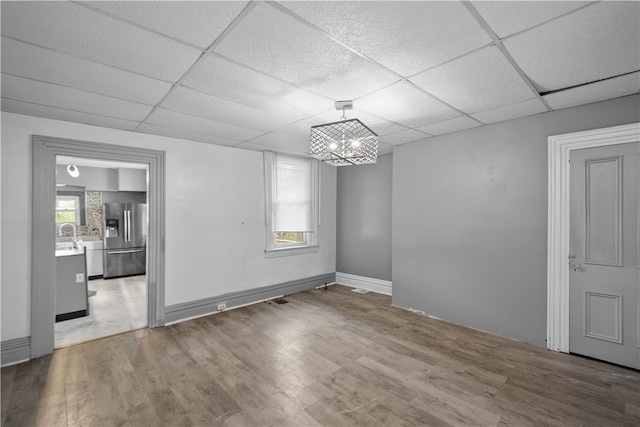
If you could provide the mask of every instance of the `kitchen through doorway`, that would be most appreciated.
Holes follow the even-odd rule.
[[[148,234],[148,165],[57,155],[56,160],[56,319],[54,327],[54,348],[60,348],[149,326],[148,314],[146,238]],[[75,269],[65,276],[71,257],[79,257]]]

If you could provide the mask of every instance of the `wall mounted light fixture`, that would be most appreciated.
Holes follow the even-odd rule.
[[[77,166],[73,165],[68,165],[67,167],[67,171],[70,176],[74,178],[77,178],[79,175],[80,174],[78,169]]]

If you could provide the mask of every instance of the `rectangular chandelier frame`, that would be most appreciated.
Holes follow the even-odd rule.
[[[311,127],[310,146],[310,155],[327,163],[338,166],[369,164],[376,163],[378,150],[378,135],[356,118],[314,126]]]

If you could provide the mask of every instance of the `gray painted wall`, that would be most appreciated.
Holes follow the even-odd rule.
[[[399,146],[393,150],[393,249],[393,305],[416,309],[447,320],[539,345],[545,345],[546,329],[547,136],[633,123],[640,120],[640,96],[635,95],[481,127]]]
[[[390,154],[379,157],[376,164],[371,165],[338,167],[337,210],[337,237],[336,260],[338,272],[390,281],[392,276],[391,261],[391,214],[392,176],[393,156]]]

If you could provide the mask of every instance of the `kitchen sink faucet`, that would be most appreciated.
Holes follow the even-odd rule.
[[[70,223],[64,223],[60,225],[59,230],[59,236],[62,236],[62,231],[64,226],[68,225],[72,227],[73,234],[72,239],[74,248],[78,248],[79,246],[79,242],[77,236],[77,232],[76,227],[74,224]]]

